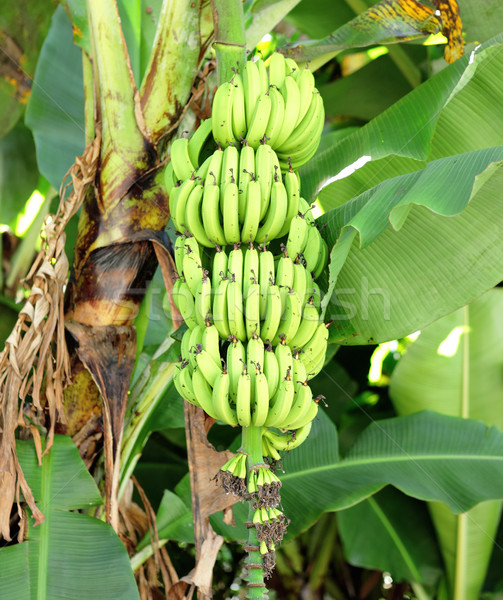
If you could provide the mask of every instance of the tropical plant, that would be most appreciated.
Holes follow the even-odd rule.
[[[471,600],[500,597],[503,418],[501,411],[501,293],[503,247],[501,214],[503,10],[495,1],[485,3],[489,21],[473,0],[420,4],[414,0],[190,1],[66,0],[7,7],[0,18],[1,69],[0,182],[2,236],[0,398],[0,472],[1,596],[8,598],[191,598],[196,588],[199,598],[265,597],[263,574],[271,598],[399,598]],[[190,392],[186,363],[195,362],[194,386],[211,391],[201,372],[221,387],[230,383],[215,356],[224,350],[225,331],[196,340],[209,306],[216,315],[212,276],[243,303],[241,286],[218,265],[242,258],[252,264],[257,248],[244,248],[250,236],[271,249],[269,269],[280,282],[281,256],[303,252],[306,269],[318,276],[308,310],[328,324],[328,348],[291,330],[277,336],[257,294],[256,313],[278,353],[286,352],[303,382],[302,391],[317,417],[310,423],[298,390],[285,413],[270,391],[272,377],[257,358],[255,379],[228,353],[229,374],[239,382],[237,405]],[[222,182],[222,223],[197,218],[186,225],[178,200],[184,188],[199,212],[204,191],[195,176],[220,189],[210,157],[233,164],[232,127],[224,135],[230,97],[242,80],[245,96],[239,158],[278,151],[278,162],[236,181]],[[300,111],[316,117],[301,132],[303,119],[268,119],[250,98],[252,68],[273,85],[259,102],[273,114],[288,95],[276,77],[279,63],[289,86],[302,71]],[[286,278],[273,301],[294,322],[302,284]],[[249,215],[238,191],[264,202],[261,179],[268,177],[276,195],[269,214]],[[262,346],[252,323],[231,315],[232,345]],[[191,287],[191,269],[208,269],[208,294]],[[251,380],[268,403],[245,404]],[[317,223],[306,246],[310,204]],[[185,266],[185,256],[197,252],[202,263]],[[246,286],[260,291],[259,274],[254,272]],[[207,239],[223,234],[224,252]],[[195,344],[204,348],[196,357],[186,351]],[[184,302],[196,304],[195,319]],[[287,368],[283,393],[291,388]]]

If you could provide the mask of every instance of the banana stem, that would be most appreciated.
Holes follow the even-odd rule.
[[[247,582],[248,591],[247,598],[250,600],[262,600],[267,597],[267,590],[264,580],[264,574],[263,559],[259,549],[259,545],[256,530],[252,523],[254,513],[253,502],[251,499],[249,502],[248,525],[249,529],[248,543],[245,549],[248,555],[245,561],[246,568],[245,579]],[[262,432],[260,427],[253,427],[251,426],[242,428],[242,450],[247,453],[247,468],[248,472],[256,465],[263,464],[262,445]]]
[[[215,33],[215,40],[214,45],[217,61],[218,76],[220,84],[231,79],[235,70],[240,68],[244,63],[246,59],[245,48],[246,39],[245,34],[243,8],[241,0],[212,0],[212,9]]]

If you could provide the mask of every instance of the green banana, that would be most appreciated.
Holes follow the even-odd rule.
[[[265,422],[267,418],[269,410],[269,399],[268,382],[265,374],[258,369],[256,375],[252,377],[253,393],[252,421],[252,425],[256,427],[261,427]]]
[[[288,207],[284,225],[278,234],[278,237],[282,237],[287,234],[290,230],[292,220],[299,212],[299,207],[300,189],[299,180],[296,173],[292,170],[288,169],[283,177],[286,193],[287,193]],[[295,259],[295,256],[289,253],[291,257]]]
[[[327,264],[328,260],[328,247],[325,241],[321,238],[321,251],[318,262],[313,270],[313,275],[315,279],[319,277]]]
[[[316,399],[312,399],[308,409],[303,416],[298,418],[297,420],[293,422],[288,424],[288,429],[297,430],[297,432],[302,431],[306,427],[310,426],[317,415],[319,411],[319,403]]]
[[[221,338],[226,340],[231,334],[228,318],[228,308],[227,304],[228,300],[227,293],[230,281],[228,277],[223,277],[216,288],[213,293],[213,305],[212,310],[213,322],[218,331]]]
[[[242,76],[243,80],[245,99],[245,108],[247,129],[249,129],[255,108],[257,100],[261,92],[260,74],[256,65],[253,61],[247,61],[245,64]]]
[[[261,144],[255,152],[255,179],[259,182],[261,191],[260,198],[261,202],[260,221],[264,218],[267,213],[269,205],[271,190],[274,174],[272,154],[273,152],[270,146],[266,144]],[[272,239],[270,235],[268,239]]]
[[[248,341],[246,350],[247,350],[246,364],[248,365],[249,370],[253,373],[252,367],[262,372],[264,366],[264,362],[265,354],[264,344],[261,338],[254,334]]]
[[[180,351],[181,349],[181,356],[183,362],[188,362],[190,356],[189,352],[190,348],[190,338],[192,331],[191,329],[187,329],[184,333],[182,337]]]
[[[198,324],[203,328],[205,328],[206,324],[211,321],[211,306],[212,294],[211,281],[206,271],[203,271],[203,275],[195,295],[195,313]]]
[[[203,274],[201,260],[199,256],[194,252],[190,252],[185,255],[183,261],[183,275],[192,294],[195,297]]]
[[[185,236],[177,235],[174,246],[174,256],[176,269],[180,277],[183,273],[183,260],[187,250],[185,246]]]
[[[281,54],[277,52],[274,52],[269,59],[268,64],[269,84],[278,88],[281,88],[286,75],[285,62],[285,57]]]
[[[230,82],[226,82],[219,86],[213,98],[212,117],[212,130],[214,139],[220,146],[225,147],[229,144],[235,141],[233,130],[233,99],[235,92],[235,86]]]
[[[245,103],[244,90],[242,78],[237,72],[232,78],[231,82],[234,86],[234,91],[232,95],[232,127],[234,140],[241,140],[245,137],[247,130],[246,122]]]
[[[306,269],[311,273],[313,273],[318,263],[323,257],[323,240],[317,228],[313,225],[309,227],[307,241],[303,253],[306,264]]]
[[[293,364],[293,357],[292,352],[289,346],[283,342],[277,345],[274,352],[277,360],[279,372],[279,376],[280,380],[284,378],[288,374],[292,374]]]
[[[275,271],[274,258],[273,254],[264,248],[259,255],[259,277],[258,281],[260,286],[260,314],[264,316],[266,312],[268,292],[270,286],[275,284]]]
[[[213,256],[213,260],[211,270],[212,284],[212,288],[214,294],[218,287],[220,283],[221,279],[227,276],[228,260],[227,254],[223,248],[217,247],[215,252]]]
[[[302,348],[307,344],[314,334],[320,323],[320,316],[318,310],[314,304],[312,298],[304,306],[300,324],[294,337],[291,339],[290,344],[292,348]]]
[[[271,427],[275,427],[284,422],[285,419],[289,413],[294,399],[294,385],[289,371],[286,375],[279,383],[278,388],[274,396],[270,400],[270,408],[264,426]]]
[[[197,365],[196,355],[202,348],[202,338],[203,330],[198,324],[192,332],[189,341],[189,362],[192,368],[195,369]]]
[[[239,425],[243,427],[251,426],[251,405],[252,397],[251,378],[247,371],[246,366],[244,366],[241,374],[239,375],[237,383],[236,400],[236,413]]]
[[[260,58],[260,59],[255,62],[259,73],[260,89],[262,93],[266,92],[269,86],[269,81],[268,74],[264,60]]]
[[[204,328],[201,341],[202,348],[207,351],[210,356],[215,363],[218,368],[221,369],[220,348],[220,341],[218,329],[212,324],[205,323],[207,324]]]
[[[260,95],[256,104],[254,113],[250,123],[246,137],[248,144],[254,148],[258,148],[261,143],[264,143],[265,139],[264,138],[268,123],[271,111],[271,99],[268,93],[266,92]]]
[[[241,224],[244,222],[247,209],[247,190],[249,182],[255,179],[255,152],[253,147],[251,146],[244,140],[239,159],[238,189],[239,209],[239,219]],[[246,242],[250,240],[242,240]]]
[[[309,226],[306,220],[302,214],[298,213],[291,221],[286,246],[286,251],[293,261],[300,254],[302,254],[306,246],[309,230]]]
[[[303,351],[300,358],[306,367],[306,370],[308,374],[313,367],[317,365],[320,359],[320,356],[324,356],[327,347],[328,339],[328,330],[326,324],[320,323],[316,329],[315,332],[307,344],[303,346]]]
[[[246,341],[247,335],[243,311],[243,298],[241,282],[235,280],[234,276],[231,276],[231,279],[227,289],[227,303],[229,328],[232,335],[242,342]]]
[[[230,381],[230,393],[232,398],[235,399],[236,395],[238,378],[242,371],[246,358],[246,353],[244,345],[236,338],[232,338],[227,349],[227,372],[229,373]]]
[[[253,180],[248,183],[246,191],[246,202],[245,215],[241,233],[241,241],[244,243],[250,242],[255,240],[259,227],[260,222],[261,200],[261,193],[260,182]]]
[[[201,206],[203,199],[203,195],[204,189],[203,185],[199,184],[195,186],[191,192],[186,205],[185,214],[185,222],[187,230],[194,236],[200,245],[208,247],[213,247],[213,243],[209,241],[201,217]]]
[[[263,435],[273,447],[280,451],[288,451],[294,449],[302,444],[307,438],[311,430],[312,422],[312,420],[301,429],[297,429],[293,434],[281,434],[273,432],[270,430],[266,430]]]
[[[313,93],[307,112],[301,121],[295,128],[289,137],[281,144],[279,144],[277,152],[280,160],[298,151],[305,149],[307,145],[317,139],[319,145],[319,135],[316,135],[319,129],[320,125],[324,123],[324,111],[323,102],[319,93]]]
[[[201,121],[198,128],[188,141],[188,153],[190,160],[193,165],[200,165],[200,154],[212,132],[212,119],[211,118]]]
[[[170,198],[170,215],[177,231],[182,233],[186,230],[185,219],[185,211],[187,202],[190,195],[198,180],[194,178],[190,177],[188,179],[184,180],[180,186],[174,188]]]
[[[228,259],[228,272],[230,276],[231,280],[234,279],[239,285],[239,287],[242,287],[243,278],[244,260],[244,253],[239,244],[235,244],[232,251],[231,249]]]
[[[217,417],[213,409],[212,394],[212,390],[200,369],[195,369],[195,370],[192,376],[192,382],[195,396],[202,409],[210,416],[216,419]]]
[[[278,425],[280,428],[289,429],[289,430],[296,429],[304,423],[305,419],[308,414],[309,410],[313,403],[313,398],[311,389],[306,381],[296,384],[294,381],[295,389],[295,398],[289,413],[283,424]]]
[[[304,304],[309,299],[311,291],[308,292],[308,285],[310,285],[312,281],[311,275],[299,261],[299,257],[293,261],[293,271],[294,269],[293,285],[292,286],[296,291],[302,304]]]
[[[248,289],[252,283],[258,283],[259,275],[259,255],[257,249],[256,250],[251,242],[248,248],[244,253],[243,278],[243,295],[245,299],[248,297]]]
[[[170,196],[173,189],[177,183],[176,177],[174,173],[173,166],[171,162],[169,162],[165,169],[164,176],[164,183],[168,196]]]
[[[280,289],[275,285],[269,285],[267,291],[267,301],[265,314],[265,318],[260,328],[260,336],[264,342],[268,340],[272,341],[276,334],[282,316]]]
[[[286,76],[280,89],[281,92],[285,101],[285,115],[282,128],[276,140],[276,147],[278,148],[289,139],[296,125],[300,107],[300,91],[294,78],[290,75]]]
[[[216,245],[222,246],[226,244],[226,237],[221,223],[220,204],[220,185],[204,185],[204,190],[202,204],[202,216],[203,226],[208,240]]]
[[[276,271],[276,284],[280,290],[282,315],[285,310],[286,304],[286,299],[290,289],[292,289],[294,282],[294,264],[292,259],[290,256],[283,254],[278,261]]]
[[[193,163],[190,158],[188,146],[189,142],[188,138],[184,137],[176,140],[172,143],[170,154],[175,176],[178,180],[185,180],[190,178],[196,169],[198,163]]]
[[[200,406],[195,396],[192,383],[192,376],[191,378],[192,371],[191,367],[185,364],[176,371],[173,380],[176,388],[181,397],[193,405]]]
[[[173,300],[189,329],[192,330],[196,327],[197,323],[195,312],[194,298],[188,285],[183,279],[178,279],[175,283],[172,290]]]
[[[274,148],[276,146],[276,142],[282,128],[285,115],[285,103],[283,97],[277,88],[273,86],[271,86],[268,91],[271,101],[271,107],[270,114],[265,133],[268,145]]]
[[[235,183],[237,184],[239,176],[239,158],[240,158],[238,149],[234,146],[228,146],[224,149],[221,170],[220,186],[224,188],[226,183]],[[223,204],[221,207],[223,213]]]
[[[313,74],[309,69],[305,68],[306,69],[300,69],[296,78],[296,82],[299,88],[300,96],[300,105],[298,119],[296,125],[299,125],[306,114],[309,108],[315,86],[315,82]]]
[[[270,202],[265,222],[260,226],[256,236],[258,242],[275,239],[282,228],[287,214],[288,206],[288,202],[286,190],[282,181],[275,181],[272,185],[270,198]]]
[[[279,365],[272,347],[272,344],[269,344],[265,349],[264,356],[264,360],[263,371],[266,377],[268,385],[269,394],[269,398],[273,397],[277,389],[279,382]]]
[[[285,303],[285,307],[276,336],[273,341],[273,344],[278,344],[282,336],[287,344],[290,344],[297,331],[301,321],[302,311],[302,306],[299,298],[295,290],[290,289],[287,294]]]
[[[208,169],[208,173],[204,183],[205,186],[215,185],[219,186],[221,181],[221,174],[224,152],[223,148],[217,148],[212,155]]]
[[[204,349],[196,354],[196,359],[197,367],[203,375],[206,380],[212,388],[217,377],[222,371],[222,367],[216,365],[211,355]]]
[[[232,426],[238,425],[238,422],[235,408],[231,406],[230,397],[230,378],[228,373],[225,370],[217,375],[214,382],[212,398],[213,409],[216,415],[217,419]]]
[[[256,283],[252,283],[247,290],[247,296],[245,302],[245,321],[247,337],[249,340],[255,335],[260,335],[260,328],[261,323],[260,318],[260,285]]]
[[[238,187],[236,183],[229,182],[224,186],[223,193],[223,203],[222,207],[223,221],[223,228],[225,237],[227,243],[240,243],[241,239],[241,233],[239,223]]]

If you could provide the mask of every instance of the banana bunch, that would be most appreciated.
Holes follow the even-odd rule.
[[[326,263],[327,254],[326,245],[315,226],[309,224],[307,219],[299,214],[292,222],[284,252],[276,257],[266,246],[255,248],[251,242],[246,249],[236,243],[228,253],[225,247],[218,247],[212,254],[211,263],[193,237],[179,236],[175,245],[175,263],[180,276],[173,286],[173,300],[191,331],[197,325],[203,327],[207,321],[214,323],[223,341],[233,337],[245,342],[256,336],[277,346],[282,340],[292,347],[304,350],[302,360],[312,356],[311,350],[303,347],[319,341],[314,337],[320,323],[320,290],[313,277]],[[288,254],[288,249],[298,253],[294,261]],[[310,372],[315,365],[308,359],[306,366]],[[312,240],[310,245],[304,247],[302,239]],[[306,265],[315,269],[311,274]],[[297,224],[304,228],[302,235]]]
[[[255,241],[260,243],[281,237],[288,233],[292,220],[307,203],[300,198],[299,176],[291,169],[282,176],[278,157],[269,145],[260,145],[257,150],[245,143],[240,150],[234,146],[228,146],[223,150],[219,148],[199,166],[193,164],[190,160],[188,149],[192,140],[181,138],[172,145],[172,172],[165,175],[171,182],[169,205],[172,220],[178,232],[194,236],[200,245],[208,248]],[[183,161],[179,156],[182,152],[187,156]],[[173,177],[177,180],[174,184]]]
[[[297,431],[300,438],[293,440],[270,433],[262,444],[280,450],[293,448],[307,437],[310,423],[317,415],[319,403],[314,400],[308,381],[315,371],[320,370],[324,360],[328,334],[324,323],[319,323],[310,343],[304,346],[303,351],[293,350],[283,340],[273,349],[271,344],[265,345],[261,338],[256,335],[244,343],[232,336],[229,342],[221,341],[216,327],[208,321],[205,326],[196,325],[192,330],[187,329],[182,338],[179,366],[174,378],[174,383],[181,396],[191,403],[202,408],[210,416],[231,426],[273,427],[287,431]],[[309,372],[307,365],[313,365],[313,372]]]
[[[307,69],[300,69],[293,59],[285,59],[282,54],[274,53],[266,63],[262,59],[247,61],[241,73],[236,72],[230,81],[219,86],[213,99],[212,118],[212,130],[214,139],[223,148],[243,142],[256,149],[265,144],[269,145],[277,154],[282,170],[297,169],[310,159],[317,150],[324,124],[324,110],[322,98],[315,86],[314,75]]]

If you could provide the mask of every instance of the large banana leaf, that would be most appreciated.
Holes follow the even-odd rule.
[[[308,528],[324,511],[348,508],[367,498],[388,484],[392,484],[408,495],[425,500],[443,501],[456,513],[462,512],[485,500],[503,498],[503,434],[495,428],[490,429],[480,422],[441,415],[428,410],[418,414],[373,422],[360,436],[346,457],[340,461],[336,428],[324,414],[315,422],[308,441],[284,458],[281,479],[283,484],[281,493],[284,512],[292,520],[287,534],[291,537]],[[230,539],[240,539],[233,529],[216,518],[211,521],[218,532]],[[243,505],[234,506],[236,521],[242,517]]]
[[[140,600],[125,548],[110,526],[90,516],[68,511],[88,508],[101,504],[100,494],[80,457],[77,449],[69,437],[56,436],[50,454],[44,457],[42,466],[38,467],[33,441],[17,442],[18,457],[37,504],[45,517],[45,521],[35,528],[29,523],[27,539],[20,544],[0,550],[0,588],[2,597],[23,600],[61,600],[69,598],[76,600],[114,600],[118,598],[126,600]]]
[[[330,247],[335,243],[331,254],[330,283],[322,278],[322,284],[328,292],[324,299],[328,318],[335,321],[333,338],[347,344],[374,343],[401,337],[421,328],[476,298],[503,278],[503,239],[500,234],[503,223],[501,204],[503,146],[432,161],[425,169],[386,181],[349,202],[323,215],[320,220],[328,226],[323,230]]]
[[[339,512],[337,516],[341,538],[344,546],[345,556],[351,564],[371,569],[377,569],[389,572],[395,581],[405,580],[432,586],[437,582],[443,571],[434,531],[424,503],[406,496],[391,487],[387,487],[371,497],[348,509]]]
[[[424,330],[399,362],[391,378],[390,393],[396,408],[400,414],[407,414],[424,409],[433,409],[446,414],[481,420],[503,431],[503,381],[501,377],[503,363],[503,290],[499,288],[489,292],[471,304],[436,322]],[[441,545],[448,574],[453,599],[475,600],[478,596],[486,574],[501,511],[501,502],[486,502],[461,515],[455,515],[445,505],[434,503],[430,507]]]

